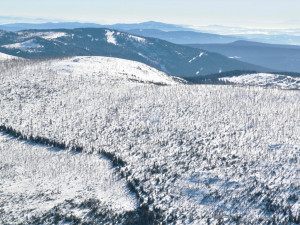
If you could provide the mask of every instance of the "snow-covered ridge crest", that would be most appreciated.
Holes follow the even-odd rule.
[[[179,84],[184,82],[184,80],[175,78],[153,68],[142,63],[134,61],[121,59],[117,58],[96,56],[80,56],[67,59],[53,62],[52,69],[57,71],[58,73],[62,73],[74,76],[74,77],[83,75],[88,77],[95,76],[103,82],[110,82],[114,81],[123,80],[131,82],[152,83],[157,84],[170,85]]]

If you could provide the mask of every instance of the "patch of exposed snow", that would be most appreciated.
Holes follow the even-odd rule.
[[[114,36],[115,31],[114,33],[114,31],[106,30],[106,35],[105,33],[107,40],[107,42],[112,44],[117,45],[117,42],[115,37]]]
[[[200,70],[199,69],[196,73],[197,76],[202,70],[203,72],[203,67],[201,67]]]
[[[14,56],[3,53],[0,52],[0,61],[7,60],[15,59],[20,58],[15,56]]]
[[[143,38],[136,36],[132,35],[128,35],[128,37],[138,42],[144,43],[147,41],[145,40],[147,39]]]
[[[1,46],[3,47],[11,49],[19,49],[25,51],[31,51],[37,49],[43,48],[43,46],[37,43],[35,43],[37,42],[33,39],[29,40],[24,42],[11,44]]]
[[[236,56],[231,56],[227,58],[234,59],[240,59],[242,57]]]
[[[48,40],[56,39],[61,37],[65,37],[68,36],[67,33],[61,32],[46,32],[42,34],[41,37]]]
[[[201,53],[197,56],[196,56],[190,60],[189,59],[189,63],[191,63],[197,59],[197,58],[201,58],[202,56],[207,55],[207,54],[203,52],[199,52]]]
[[[232,77],[228,77],[220,78],[220,80],[227,81],[234,83],[246,85],[270,86],[272,86],[284,89],[300,89],[300,78],[283,75],[272,74],[262,73],[259,73],[255,74],[247,74],[239,76]]]

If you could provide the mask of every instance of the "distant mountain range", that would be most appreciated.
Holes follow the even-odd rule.
[[[133,30],[128,30],[127,32],[137,35],[148,37],[152,37],[162,39],[173,43],[180,44],[189,44],[200,43],[204,44],[211,43],[230,43],[241,39],[243,39],[238,37],[232,36],[228,36],[215,34],[203,33],[191,31],[168,31],[168,32],[155,29],[135,29]]]
[[[219,53],[228,57],[237,59],[246,62],[281,71],[300,72],[300,46],[286,45],[276,45],[245,41],[238,41],[228,44],[192,44],[188,46],[195,47],[209,51]]]
[[[198,43],[202,44],[211,43],[227,43],[239,40],[247,40],[275,44],[287,44],[300,45],[300,29],[285,29],[281,30],[271,29],[253,29],[237,27],[230,27],[217,25],[209,26],[201,26],[193,28],[183,25],[179,25],[163,23],[152,21],[148,21],[150,22],[127,24],[121,24],[105,25],[93,23],[66,22],[54,23],[16,23],[0,25],[0,30],[11,31],[17,31],[31,29],[64,29],[87,28],[106,28],[129,32],[133,32],[138,35],[159,38],[175,43],[182,44],[193,44]],[[184,33],[181,33],[177,31],[184,31]],[[174,30],[178,33],[172,33]],[[165,32],[171,32],[171,33],[165,33]],[[189,33],[185,31],[190,31]]]
[[[16,56],[28,58],[41,58],[71,56],[107,56],[132,60],[144,63],[148,65],[172,75],[182,77],[200,76],[224,71],[239,70],[253,70],[261,72],[270,71],[270,69],[239,61],[216,53],[212,53],[199,49],[181,45],[174,44],[160,39],[139,37],[131,34],[114,30],[98,28],[81,28],[71,30],[67,29],[49,30],[30,30],[19,32],[0,32],[0,52]]]
[[[129,24],[122,24],[122,23],[111,25],[104,25],[93,23],[68,22],[52,23],[20,23],[6,24],[0,25],[0,29],[2,30],[11,31],[18,31],[32,29],[64,29],[87,28],[106,28],[120,30],[126,31],[124,30],[141,29],[157,29],[163,31],[195,31],[195,30],[180,25],[176,25],[157,22],[151,21],[148,22]]]

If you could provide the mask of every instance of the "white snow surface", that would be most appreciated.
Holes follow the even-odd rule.
[[[115,174],[110,162],[106,159],[102,158],[97,154],[75,154],[71,152],[21,141],[13,138],[0,132],[0,194],[0,223],[13,224],[23,223],[25,218],[33,216],[38,216],[48,211],[67,200],[74,200],[77,204],[89,199],[95,199],[99,200],[108,207],[118,212],[121,212],[135,209],[137,203],[134,196],[130,194],[126,187],[126,183]],[[77,208],[79,212],[83,209]]]
[[[117,43],[116,39],[114,35],[115,32],[114,31],[106,30],[106,34],[107,42],[112,44],[117,45]]]
[[[154,83],[168,85],[174,85],[178,84],[184,81],[179,78],[177,79],[142,63],[137,62],[129,60],[122,59],[109,57],[93,56],[80,56],[69,59],[58,61],[54,61],[51,68],[59,73],[80,77],[82,76],[86,76],[90,78],[97,76],[103,83],[108,82],[117,82],[121,80],[129,82]]]
[[[146,39],[144,38],[133,35],[128,35],[128,37],[138,42],[145,43],[146,41]]]
[[[10,126],[26,135],[38,135],[69,144],[74,142],[83,147],[85,151],[91,152],[95,149],[101,149],[115,154],[127,163],[120,171],[129,174],[128,180],[136,179],[143,190],[140,194],[150,204],[150,209],[155,208],[161,210],[164,221],[176,216],[176,221],[169,224],[207,224],[208,219],[213,224],[235,224],[238,219],[240,224],[277,224],[288,224],[291,218],[299,218],[300,212],[300,96],[299,92],[272,88],[234,86],[228,85],[174,85],[162,86],[122,79],[122,73],[128,74],[131,69],[126,63],[119,67],[116,77],[112,76],[115,72],[102,75],[100,63],[93,63],[94,58],[77,57],[70,59],[38,63],[17,64],[1,70],[0,83],[0,124]],[[108,57],[104,64],[112,65]],[[112,60],[119,63],[125,62]]]
[[[39,33],[42,38],[49,40],[58,39],[56,38],[64,37],[68,36],[68,34],[64,32],[43,32]]]
[[[11,44],[5,45],[2,46],[2,47],[15,49],[19,49],[25,51],[33,51],[40,48],[43,48],[43,46],[39,44],[38,45],[34,39],[29,40],[24,42]]]
[[[194,57],[190,60],[189,59],[189,63],[191,63],[197,59],[197,58],[201,58],[202,56],[207,55],[206,53],[202,52],[200,52],[199,55]]]
[[[14,56],[3,53],[0,52],[0,61],[7,60],[16,59],[20,58],[15,56]]]
[[[273,74],[262,73],[258,73],[256,74],[247,74],[238,76],[230,77],[219,78],[220,80],[227,81],[238,84],[248,85],[269,86],[270,86],[283,89],[300,89],[300,78],[283,75]]]

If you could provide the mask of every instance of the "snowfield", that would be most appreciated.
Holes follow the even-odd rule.
[[[146,39],[144,38],[129,34],[117,32],[109,30],[106,30],[106,36],[107,42],[112,44],[114,45],[118,45],[118,44],[117,40],[118,36],[122,38],[126,38],[134,42],[135,43],[142,44],[140,43],[144,44],[146,43]]]
[[[271,74],[261,73],[257,73],[259,74],[247,74],[239,76],[219,78],[220,80],[224,81],[228,81],[232,83],[247,85],[270,86],[283,89],[295,89],[299,90],[300,88],[300,78],[283,75]]]
[[[49,147],[41,146],[18,140],[6,135],[0,134],[0,164],[1,172],[0,176],[1,180],[0,187],[0,208],[1,212],[0,217],[1,224],[16,224],[23,223],[34,216],[38,217],[49,211],[56,206],[71,201],[79,205],[85,201],[90,199],[101,200],[102,203],[116,212],[121,212],[135,209],[136,204],[136,200],[128,191],[126,187],[126,183],[117,176],[112,168],[110,162],[96,154],[77,154]],[[86,217],[87,211],[78,207],[73,209],[68,212],[69,215],[73,214],[82,218]]]
[[[144,64],[129,60],[120,59],[107,57],[96,57],[82,56],[55,62],[52,63],[51,68],[55,73],[64,75],[65,76],[73,76],[79,78],[84,78],[100,80],[102,84],[109,83],[117,83],[121,81],[133,81],[141,83],[148,83],[166,85],[175,85],[181,83],[185,81],[179,78],[175,78],[155,69]]]
[[[0,52],[0,61],[7,60],[16,59],[20,58],[15,56],[14,56],[3,53]]]
[[[39,36],[45,39],[50,40],[59,38],[68,36],[68,34],[63,32],[41,32],[40,34],[38,33],[37,35],[41,35]]]
[[[154,221],[175,224],[269,224],[296,224],[300,222],[300,92],[258,87],[243,87],[224,85],[188,85],[142,64],[117,59],[98,57],[77,57],[68,59],[39,62],[26,61],[1,63],[0,67],[5,69],[0,78],[0,124],[12,127],[25,135],[33,137],[40,136],[71,146],[82,146],[85,152],[92,153],[104,151],[114,154],[125,162],[119,166],[120,172],[134,187],[142,198],[140,204],[147,204],[153,212]]]
[[[117,45],[117,42],[114,36],[115,31],[114,33],[114,31],[106,30],[106,34],[107,42],[112,44]]]
[[[38,49],[43,48],[43,46],[39,44],[38,45],[34,39],[32,39],[30,40],[19,43],[4,45],[2,45],[2,47],[12,49],[19,49],[23,51],[34,52],[34,51],[38,51]]]

